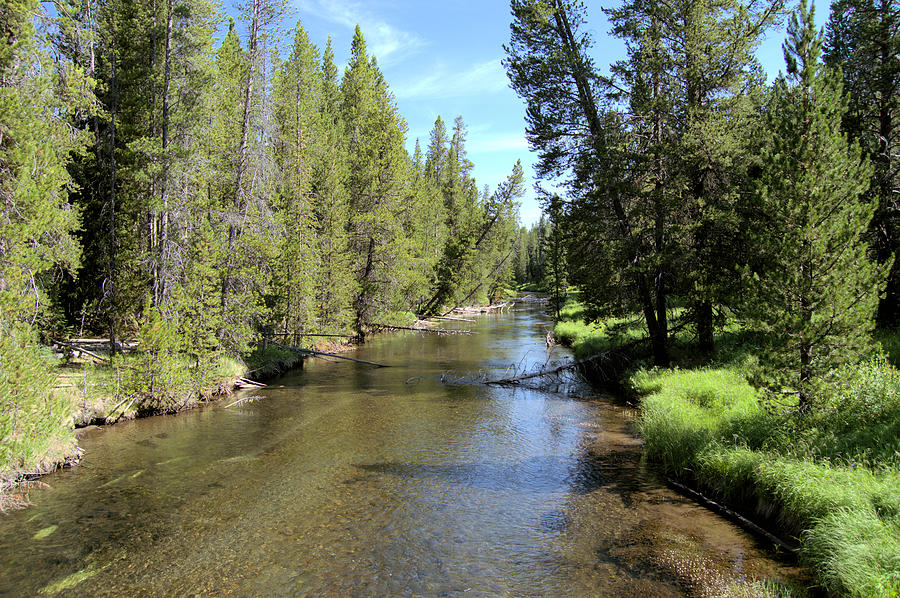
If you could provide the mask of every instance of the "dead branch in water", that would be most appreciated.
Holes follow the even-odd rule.
[[[737,521],[746,528],[759,535],[764,537],[777,546],[792,554],[796,555],[800,552],[798,548],[790,545],[781,539],[747,518],[723,505],[712,500],[701,493],[686,486],[669,477],[665,478],[669,484],[696,501]]]
[[[446,316],[430,316],[429,320],[430,319],[442,320],[457,321],[471,323],[477,323],[477,321],[475,320],[463,318],[454,317]]]
[[[421,332],[426,332],[438,334],[473,334],[473,331],[463,330],[454,330],[438,328],[413,327],[407,326],[396,326],[377,324],[373,327],[380,329],[389,330],[405,330]]]
[[[272,333],[271,336],[288,337],[298,336],[301,337],[325,337],[348,338],[354,338],[354,335],[340,334],[325,334],[303,333]]]
[[[337,354],[323,352],[295,347],[286,346],[270,340],[272,344],[286,350],[292,351],[302,355],[319,356],[324,356],[356,362],[381,368],[384,367],[392,367],[388,365],[344,356]]]
[[[259,396],[246,396],[248,397],[243,397],[224,407],[227,409],[231,407],[245,403],[251,403],[263,397]]]
[[[242,377],[238,377],[235,381],[235,385],[241,388],[248,387],[266,387],[267,385],[263,383],[258,382]]]
[[[532,379],[545,376],[550,376],[571,370],[576,370],[588,364],[610,360],[613,356],[620,355],[617,351],[611,350],[583,359],[572,362],[556,367],[548,369],[542,368],[535,372],[512,377],[490,380],[486,380],[484,384],[501,385],[508,385],[517,384]]]

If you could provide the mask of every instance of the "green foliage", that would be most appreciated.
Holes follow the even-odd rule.
[[[764,516],[779,513],[785,528],[801,534],[802,556],[830,591],[853,596],[889,596],[895,586],[898,558],[897,531],[900,526],[900,454],[895,445],[900,423],[900,396],[897,391],[897,370],[880,360],[837,371],[838,385],[818,387],[819,396],[806,417],[797,418],[792,409],[774,404],[746,382],[737,371],[724,369],[639,371],[630,378],[633,390],[641,395],[642,414],[640,427],[647,443],[647,455],[672,475],[693,480],[735,504],[756,506]]]
[[[128,360],[127,375],[123,384],[124,395],[135,397],[138,411],[153,413],[169,411],[176,411],[196,396],[197,392],[191,370],[192,365],[184,353],[183,340],[179,335],[177,326],[163,317],[157,309],[150,309],[138,332],[137,338],[139,350],[135,358]]]
[[[867,187],[871,171],[856,142],[851,143],[838,131],[846,106],[839,73],[827,68],[820,59],[822,41],[804,1],[793,16],[784,48],[788,74],[776,80],[768,124],[769,143],[763,153],[762,174],[758,188],[759,210],[770,218],[756,245],[762,255],[748,309],[756,326],[777,340],[774,349],[766,355],[781,358],[779,364],[805,402],[813,379],[867,351],[879,292],[886,270],[870,263],[862,238],[872,217],[874,206],[859,196]]]
[[[41,276],[54,268],[73,270],[81,254],[72,234],[78,225],[78,213],[68,202],[68,192],[71,181],[66,165],[70,153],[78,151],[85,140],[80,131],[72,131],[64,120],[65,114],[88,107],[82,95],[88,84],[81,70],[67,61],[54,66],[48,54],[42,51],[32,21],[40,11],[38,3],[30,0],[13,2],[3,8],[3,42],[0,51],[0,198],[0,319],[35,321],[49,303]]]
[[[870,184],[866,196],[876,208],[866,236],[874,256],[880,263],[888,263],[900,246],[900,212],[896,209],[894,195],[899,183],[898,175],[900,104],[900,17],[890,1],[856,0],[837,0],[831,4],[831,15],[827,27],[825,60],[833,68],[841,70],[849,106],[842,120],[842,128],[852,138],[857,140],[872,164]],[[885,294],[879,303],[878,320],[881,326],[892,327],[900,323],[900,263],[895,261],[890,271]]]
[[[16,473],[22,470],[38,470],[64,456],[59,447],[72,445],[72,405],[67,397],[55,395],[52,390],[56,380],[53,361],[39,346],[33,330],[23,323],[13,324],[0,319],[0,486],[10,474],[14,479]]]

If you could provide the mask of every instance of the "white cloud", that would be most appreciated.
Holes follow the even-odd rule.
[[[428,74],[391,87],[398,99],[412,99],[458,97],[470,96],[480,94],[496,93],[508,88],[508,80],[499,58],[475,64],[466,70],[457,72],[452,72],[445,66],[440,65],[428,70]]]
[[[333,23],[339,24],[353,30],[358,23],[366,40],[369,55],[376,57],[380,64],[388,64],[404,54],[411,52],[424,45],[423,40],[415,34],[401,30],[370,14],[361,2],[342,0],[294,0],[300,11],[308,13]]]
[[[520,135],[494,136],[496,137],[480,136],[474,137],[470,135],[469,140],[466,145],[466,149],[471,153],[511,152],[514,151],[527,151],[529,146],[527,141],[524,136]]]

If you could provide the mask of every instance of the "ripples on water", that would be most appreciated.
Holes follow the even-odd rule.
[[[640,445],[628,429],[634,414],[581,387],[564,386],[562,393],[472,384],[476,375],[502,375],[513,363],[524,369],[568,357],[561,351],[549,357],[544,347],[546,319],[532,307],[505,315],[479,317],[475,335],[443,337],[413,334],[380,337],[357,351],[361,358],[397,366],[378,370],[358,364],[314,362],[259,392],[264,399],[225,410],[221,404],[190,413],[126,423],[87,435],[82,443],[87,452],[83,466],[45,478],[53,489],[32,495],[35,507],[0,518],[0,594],[131,595],[353,595],[666,596],[686,593],[720,595],[729,581],[754,577],[790,577],[796,572],[765,557],[753,541],[728,523],[664,488],[640,463]]]

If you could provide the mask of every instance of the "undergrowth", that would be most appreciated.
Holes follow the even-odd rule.
[[[668,475],[700,486],[738,508],[754,511],[799,541],[801,560],[813,570],[822,586],[832,595],[900,597],[900,370],[900,334],[881,332],[876,338],[884,349],[882,357],[836,369],[817,387],[809,410],[800,413],[795,394],[776,392],[773,375],[758,357],[766,351],[767,339],[735,322],[727,322],[717,341],[717,353],[709,358],[697,354],[687,331],[678,331],[672,340],[672,358],[681,367],[662,369],[636,366],[627,377],[627,388],[640,399],[641,415],[639,426],[646,443],[646,457]],[[584,307],[574,300],[568,302],[555,329],[557,338],[572,345],[579,359],[646,336],[641,318],[584,322]]]
[[[630,376],[631,389],[643,398],[640,429],[645,439],[647,458],[659,464],[665,473],[697,483],[733,504],[754,507],[760,515],[776,517],[783,530],[790,530],[800,541],[802,560],[814,570],[823,586],[832,593],[853,596],[896,596],[900,589],[900,450],[900,372],[882,359],[843,369],[833,378],[841,382],[820,389],[812,410],[802,415],[791,405],[751,386],[740,372],[722,368],[686,370],[641,370]]]

